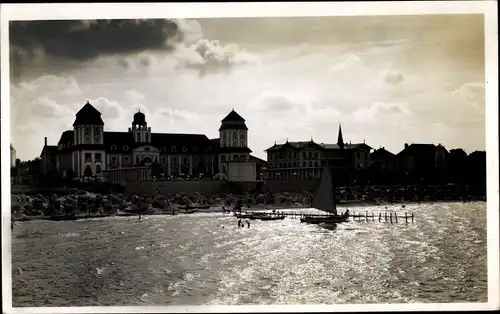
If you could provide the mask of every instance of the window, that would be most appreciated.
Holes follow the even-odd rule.
[[[182,152],[185,152],[183,153],[187,152],[187,148],[183,146],[182,148]]]
[[[245,142],[242,138],[240,141],[240,147],[245,147]]]
[[[123,163],[126,165],[128,165],[130,162],[129,156],[124,156],[123,159]]]
[[[183,159],[183,163],[184,165],[188,165],[189,164],[189,160],[188,157],[184,157]]]
[[[306,158],[306,152],[302,152],[303,159],[304,158]]]
[[[316,151],[314,154],[315,159],[316,158],[318,158],[318,153]]]
[[[124,147],[123,145],[123,151],[129,151],[129,147],[125,145]]]
[[[86,163],[87,162],[91,162],[92,160],[92,154],[90,153],[85,153],[84,158]]]
[[[166,158],[165,157],[161,157],[161,164],[164,165],[166,164]]]
[[[312,152],[308,152],[308,158],[312,158]]]
[[[85,137],[85,144],[90,144],[90,136],[88,135],[86,136]]]
[[[176,148],[174,145],[171,149],[171,152],[176,152]]]
[[[95,144],[99,144],[100,142],[100,136],[99,135],[95,135],[94,138],[94,142]]]
[[[95,153],[95,161],[97,162],[101,162],[102,160],[101,153]]]
[[[117,163],[117,156],[111,156],[111,164],[116,165]]]
[[[178,161],[177,162],[177,157],[172,157],[171,162],[173,165],[177,165]]]
[[[85,129],[85,135],[86,135],[90,136],[91,132],[90,133],[90,129],[91,128],[87,127]]]
[[[112,145],[111,147],[111,151],[116,151],[116,145]]]
[[[221,157],[221,161],[223,164],[226,160],[226,157],[227,156],[223,155]]]
[[[101,172],[101,166],[100,165],[96,165],[96,174],[100,174]]]

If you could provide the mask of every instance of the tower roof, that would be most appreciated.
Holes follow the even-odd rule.
[[[146,123],[146,121],[145,114],[139,111],[138,112],[134,114],[133,119],[133,124],[140,125],[145,125]]]
[[[245,122],[245,119],[243,118],[233,109],[225,118],[221,120],[222,123],[227,122]]]
[[[104,125],[104,123],[102,119],[101,118],[101,113],[93,106],[87,101],[87,102],[76,114],[76,118],[73,124],[73,126],[78,125]]]
[[[342,148],[344,145],[344,143],[342,131],[341,124],[339,124],[338,136],[337,145]]]

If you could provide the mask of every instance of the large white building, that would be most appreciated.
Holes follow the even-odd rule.
[[[210,140],[203,134],[152,133],[151,127],[147,125],[145,113],[138,112],[134,114],[132,123],[127,132],[104,132],[104,124],[99,111],[87,102],[77,114],[73,126],[73,130],[64,131],[58,143],[56,167],[61,174],[67,173],[71,169],[76,177],[93,176],[104,178],[103,174],[106,170],[123,169],[141,166],[149,166],[155,163],[160,164],[164,173],[169,176],[212,177],[220,172],[224,178],[236,181],[256,181],[256,168],[254,159],[250,155],[251,151],[248,147],[248,129],[243,118],[233,110],[221,121],[220,138]],[[238,171],[241,167],[245,171]],[[235,176],[235,172],[242,174]]]

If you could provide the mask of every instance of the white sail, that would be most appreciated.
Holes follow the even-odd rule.
[[[312,207],[313,208],[335,214],[337,214],[336,206],[336,202],[335,187],[333,183],[333,178],[329,167],[326,163],[322,172],[320,185],[318,189],[313,202]]]

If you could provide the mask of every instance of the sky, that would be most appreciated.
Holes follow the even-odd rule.
[[[413,16],[369,16],[282,18],[230,18],[183,20],[22,21],[10,23],[11,85],[11,138],[19,159],[26,160],[39,156],[46,135],[49,145],[56,145],[63,131],[72,129],[75,113],[88,101],[101,111],[106,131],[128,131],[134,112],[143,111],[153,132],[206,134],[210,138],[217,138],[221,119],[233,109],[245,118],[249,131],[249,146],[257,157],[266,158],[265,150],[276,142],[313,140],[319,143],[335,143],[340,122],[345,142],[365,142],[375,149],[383,147],[394,153],[401,151],[406,143],[440,143],[449,149],[460,147],[469,152],[485,149],[484,25],[483,15],[417,15]]]

